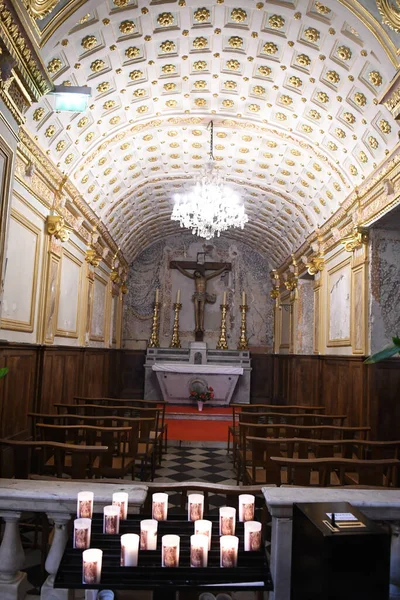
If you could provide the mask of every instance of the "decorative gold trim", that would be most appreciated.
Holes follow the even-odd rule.
[[[98,255],[95,249],[93,248],[87,248],[85,256],[85,260],[91,265],[96,268],[97,267],[98,267],[102,259],[102,257]]]
[[[392,3],[387,0],[376,0],[377,7],[382,17],[382,22],[397,33],[400,33],[400,11],[396,9]]]
[[[44,18],[53,11],[55,7],[59,4],[60,0],[23,0],[29,15],[34,19],[40,19],[40,20]]]
[[[70,228],[65,225],[64,217],[57,215],[48,215],[46,221],[47,229],[47,233],[51,236],[55,235],[53,236],[62,242],[68,241],[70,236]]]
[[[352,252],[356,249],[368,244],[368,230],[359,226],[354,226],[353,231],[350,235],[346,236],[341,239],[341,244],[345,245],[344,248],[347,252]]]

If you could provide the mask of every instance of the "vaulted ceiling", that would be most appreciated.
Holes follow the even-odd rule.
[[[398,126],[386,108],[377,100],[396,71],[387,51],[367,25],[336,0],[325,4],[318,0],[267,2],[219,0],[212,2],[109,0],[87,3],[66,20],[41,51],[54,84],[91,86],[92,94],[87,112],[78,114],[54,112],[52,96],[46,96],[28,112],[27,127],[61,170],[69,176],[89,205],[103,221],[128,260],[153,241],[179,231],[179,226],[170,220],[173,194],[197,174],[209,153],[208,122],[214,121],[214,156],[231,184],[244,197],[249,220],[243,231],[233,231],[228,235],[254,245],[277,266],[316,228],[329,218],[358,184],[375,169],[398,140]]]

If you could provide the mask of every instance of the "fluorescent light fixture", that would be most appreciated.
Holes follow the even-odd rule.
[[[91,95],[91,88],[86,86],[70,86],[56,85],[51,93],[51,94],[55,96],[55,110],[60,111],[81,112],[85,111],[88,105],[88,100]]]

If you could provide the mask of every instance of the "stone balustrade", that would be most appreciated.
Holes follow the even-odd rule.
[[[348,502],[356,507],[372,520],[387,521],[391,522],[392,535],[390,581],[390,600],[400,599],[400,490],[312,488],[287,487],[283,486],[278,488],[264,487],[263,492],[272,520],[271,553],[270,562],[271,573],[274,586],[274,592],[270,594],[270,600],[290,600],[292,535],[293,503],[319,502]]]
[[[23,512],[35,512],[46,513],[50,521],[54,523],[54,535],[45,565],[48,576],[41,589],[41,600],[68,600],[72,597],[69,590],[54,589],[54,580],[67,542],[69,521],[75,518],[76,514],[78,492],[84,490],[94,492],[95,510],[101,512],[104,506],[111,503],[113,493],[123,491],[129,493],[129,513],[138,513],[146,498],[148,488],[144,485],[95,482],[90,480],[82,482],[1,479],[0,484],[0,516],[5,520],[5,528],[0,550],[0,600],[24,600],[29,586],[26,574],[20,570],[24,563],[24,552],[21,542],[18,524]]]

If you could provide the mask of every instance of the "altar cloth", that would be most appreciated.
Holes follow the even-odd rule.
[[[152,365],[152,370],[156,371],[178,373],[208,374],[242,375],[244,371],[242,367],[236,367],[224,365],[205,365],[173,363],[159,363]]]

